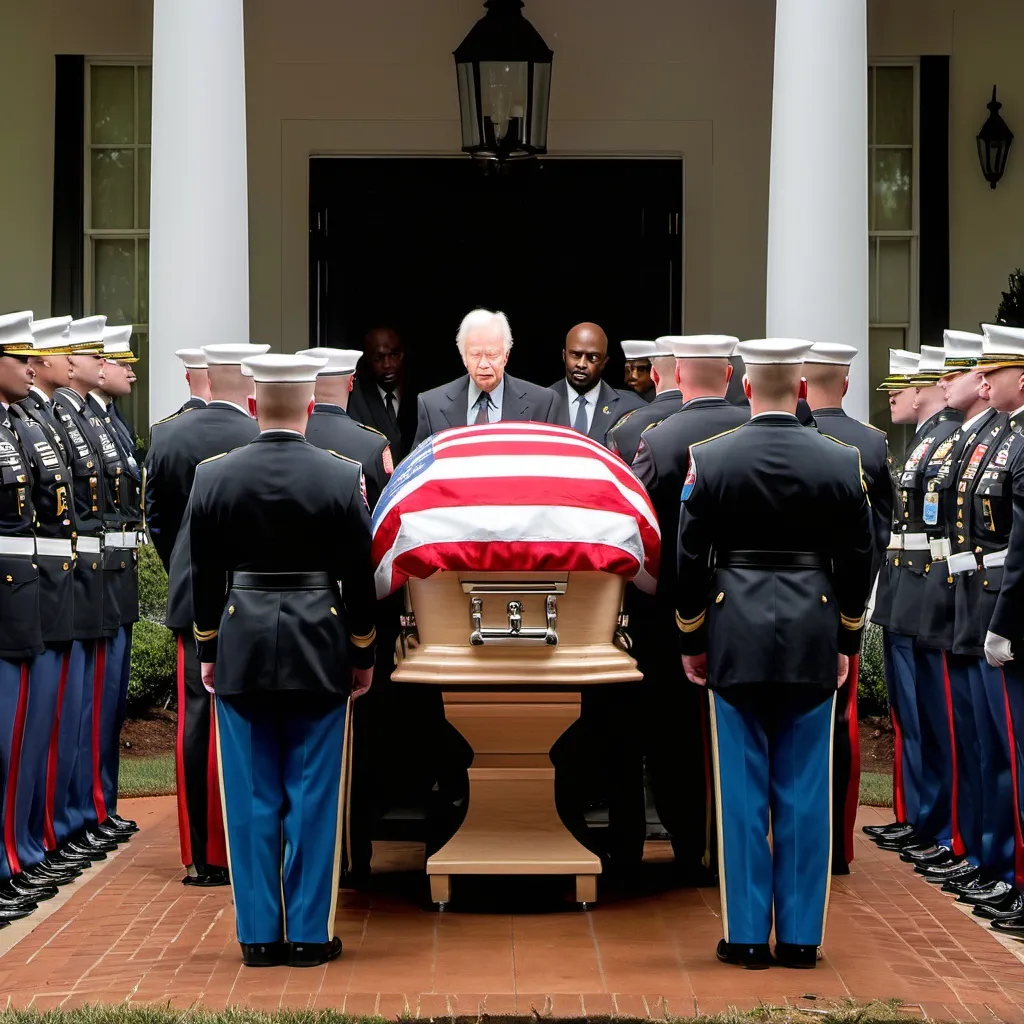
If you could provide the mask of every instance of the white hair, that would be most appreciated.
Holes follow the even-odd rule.
[[[500,311],[494,312],[479,307],[467,314],[460,323],[456,338],[457,346],[461,356],[465,356],[465,343],[468,333],[473,330],[490,327],[496,324],[500,326],[504,349],[506,353],[512,348],[512,336],[510,327],[507,317]]]

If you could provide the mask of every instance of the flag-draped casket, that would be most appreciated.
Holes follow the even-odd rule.
[[[611,682],[639,678],[632,660],[615,641],[625,582],[631,579],[643,590],[653,591],[661,542],[656,517],[646,492],[629,468],[597,443],[569,428],[543,424],[507,422],[445,430],[422,443],[398,468],[379,500],[373,519],[373,556],[378,596],[383,597],[407,584],[407,607],[414,616],[419,646],[404,652],[395,674],[396,680],[469,682],[489,678],[496,684],[527,677],[540,682]]]

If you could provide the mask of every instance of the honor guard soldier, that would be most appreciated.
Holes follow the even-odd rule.
[[[333,936],[340,853],[346,702],[370,687],[374,654],[374,585],[370,555],[371,533],[360,464],[309,445],[303,435],[313,402],[313,384],[324,361],[292,356],[263,356],[247,361],[256,382],[256,412],[262,432],[253,443],[198,468],[189,508],[190,561],[195,627],[204,684],[215,692],[221,773],[238,938],[245,965],[315,967],[341,955],[341,940]]]
[[[637,592],[632,595],[639,606],[630,619],[630,632],[644,680],[644,753],[650,787],[659,818],[671,838],[677,866],[684,879],[704,884],[712,881],[715,865],[712,848],[713,800],[706,692],[686,684],[675,648],[664,641],[675,629],[677,553],[674,541],[663,542],[657,592],[652,600]],[[685,400],[680,411],[642,433],[632,468],[650,494],[664,538],[677,538],[681,494],[688,470],[690,446],[735,428],[748,419],[748,409],[729,404],[725,397],[733,370],[730,361],[738,341],[736,337],[710,335],[672,338],[670,344],[677,363],[673,375]]]
[[[633,462],[642,433],[681,409],[683,400],[675,372],[676,362],[672,348],[673,337],[666,336],[655,339],[651,362],[651,372],[655,387],[656,395],[652,401],[643,407],[626,413],[617,422],[608,433],[609,448],[629,464]]]
[[[182,884],[210,887],[228,885],[227,866],[219,792],[209,781],[215,776],[215,743],[211,727],[212,701],[202,682],[192,636],[192,616],[187,537],[183,529],[185,513],[197,466],[203,461],[247,444],[259,433],[249,407],[255,390],[252,379],[242,374],[242,360],[268,352],[269,345],[214,345],[203,349],[212,399],[207,407],[182,414],[164,424],[152,440],[146,463],[146,520],[150,536],[169,576],[166,624],[175,634],[178,642],[178,703],[177,792],[181,857],[187,872]]]
[[[780,338],[739,344],[746,367],[745,390],[751,404],[751,420],[730,432],[692,447],[680,518],[676,612],[686,673],[693,682],[711,688],[711,730],[714,745],[724,937],[717,950],[720,960],[754,969],[773,962],[768,943],[774,920],[777,962],[790,967],[814,968],[823,936],[830,883],[831,760],[835,696],[859,647],[870,583],[873,535],[858,451],[801,425],[794,412],[806,388],[800,374],[811,343]]]
[[[27,470],[35,516],[36,557],[39,579],[39,612],[44,650],[31,661],[20,745],[13,824],[17,856],[22,872],[55,885],[67,884],[82,873],[78,866],[49,859],[46,851],[55,849],[56,843],[46,844],[46,805],[51,739],[57,721],[63,666],[70,653],[72,634],[72,539],[74,532],[70,472],[51,435],[18,404],[28,398],[35,376],[33,361],[34,344],[30,311],[0,318],[0,378],[0,392],[7,407],[8,424],[16,434]]]
[[[852,346],[823,342],[813,344],[804,364],[804,376],[807,382],[807,404],[819,432],[858,449],[871,506],[874,543],[871,577],[874,581],[884,559],[892,522],[893,486],[888,463],[889,454],[885,433],[846,414],[841,405],[849,384],[849,368],[858,351]],[[849,874],[849,862],[853,859],[855,820],[859,802],[860,761],[857,706],[858,654],[851,657],[849,681],[837,694],[833,759],[833,874]]]
[[[168,417],[152,425],[150,433],[150,448],[163,430],[165,425],[174,421],[183,413],[207,407],[210,400],[210,387],[208,370],[203,350],[198,349],[183,349],[176,351],[175,356],[184,364],[186,381],[190,391],[190,397],[181,407]]]
[[[24,352],[31,313],[18,313],[0,318],[0,522],[0,781],[3,787],[0,808],[0,929],[33,911],[39,902],[57,895],[54,875],[46,868],[40,869],[41,857],[32,864],[21,862],[21,855],[28,852],[19,840],[17,799],[22,764],[30,771],[35,767],[24,758],[23,749],[30,692],[30,664],[43,650],[39,597],[40,584],[32,530],[35,518],[31,470],[10,417],[10,406],[27,395],[33,374]]]
[[[306,430],[306,438],[317,447],[334,451],[360,463],[363,468],[369,506],[372,512],[394,469],[392,452],[386,435],[351,418],[347,411],[349,397],[352,391],[356,364],[363,354],[357,350],[318,348],[298,353],[304,357],[327,360],[317,377],[315,388],[315,405]]]
[[[624,381],[627,390],[632,392],[646,402],[651,402],[655,396],[655,387],[652,378],[651,347],[654,343],[649,340],[627,340],[620,343],[625,358]]]

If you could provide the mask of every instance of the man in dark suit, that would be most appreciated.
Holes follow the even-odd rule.
[[[365,338],[363,355],[356,367],[356,376],[348,408],[349,415],[357,421],[386,435],[396,466],[411,450],[416,429],[416,394],[408,384],[405,374],[404,348],[397,332],[391,328],[379,327],[369,331]]]
[[[608,430],[628,411],[643,407],[644,400],[628,391],[616,391],[600,378],[608,362],[608,342],[606,334],[597,324],[581,323],[572,328],[566,337],[562,355],[567,375],[549,389],[557,396],[554,422],[571,427],[608,446]]]
[[[467,369],[467,375],[420,395],[418,399],[418,420],[414,446],[438,431],[452,427],[503,421],[555,422],[555,396],[551,391],[507,375],[505,370],[512,344],[512,336],[508,321],[503,313],[477,308],[462,320],[456,339],[460,354]]]

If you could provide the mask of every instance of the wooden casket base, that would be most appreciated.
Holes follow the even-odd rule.
[[[443,907],[450,900],[452,875],[575,875],[577,903],[586,904],[596,901],[596,879],[601,870],[600,859],[580,844],[564,826],[555,808],[554,768],[549,755],[554,742],[579,718],[582,686],[640,680],[634,660],[614,640],[624,580],[602,573],[438,573],[426,580],[410,581],[408,593],[418,635],[416,646],[400,646],[393,680],[441,686],[447,719],[473,749],[467,816],[453,839],[426,861],[432,900]],[[557,644],[537,646],[512,642],[471,644],[468,595],[483,594],[482,625],[492,630],[508,624],[507,599],[521,600],[523,625],[544,623],[544,581],[557,582]]]

